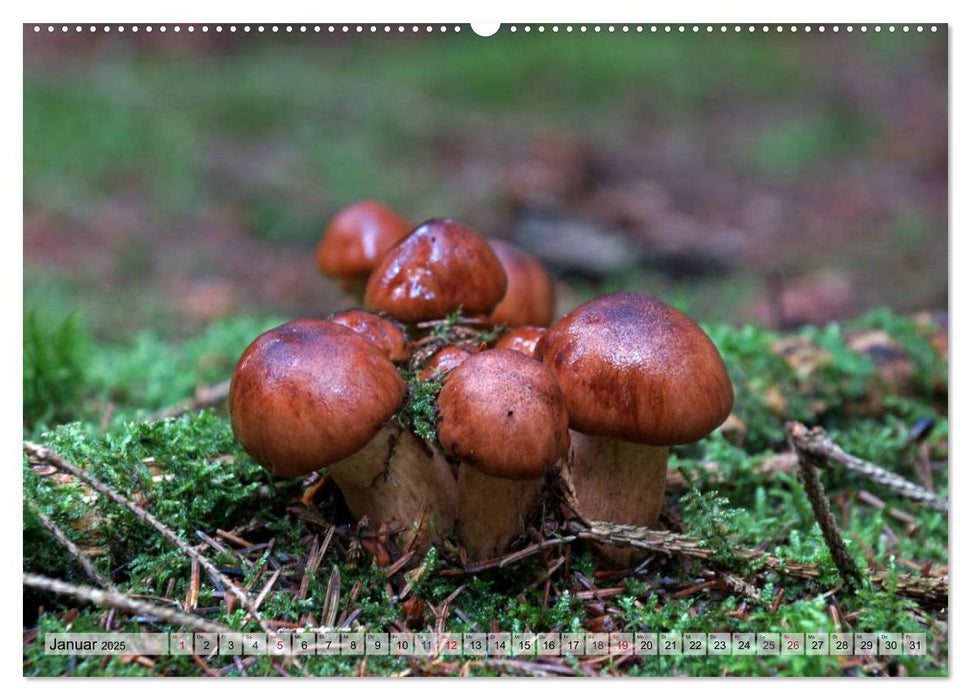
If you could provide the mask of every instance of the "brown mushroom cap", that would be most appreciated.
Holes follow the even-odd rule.
[[[565,455],[569,447],[569,421],[563,395],[552,373],[544,365],[514,350],[486,350],[471,357],[447,376],[438,399],[439,415],[438,432],[440,444],[449,453],[489,476],[510,479],[530,479],[542,476],[544,469]]]
[[[511,243],[500,239],[489,239],[488,243],[499,259],[507,276],[508,283],[506,293],[487,320],[491,324],[498,325],[503,324],[511,327],[522,326],[547,326],[552,319],[555,302],[554,284],[544,265],[535,257]]]
[[[365,446],[399,407],[404,395],[404,383],[394,366],[375,345],[346,327],[326,321],[303,319],[288,323],[262,334],[244,352],[232,376],[229,403],[232,427],[237,440],[256,461],[273,473],[288,477],[303,475],[343,459]]]
[[[411,344],[402,328],[393,322],[381,316],[367,311],[356,309],[351,309],[339,313],[329,318],[331,322],[347,327],[364,336],[382,350],[392,362],[401,362],[408,359],[411,353]]]
[[[587,434],[608,436],[642,444],[665,446],[694,442],[714,430],[729,415],[733,402],[733,389],[722,358],[710,339],[691,319],[670,306],[648,296],[627,292],[617,292],[599,297],[577,308],[549,329],[538,341],[534,356],[552,369],[567,399],[572,427]]]
[[[444,318],[460,307],[466,315],[480,315],[490,313],[506,292],[506,277],[500,262],[486,241],[471,228],[447,219],[433,219],[421,225],[387,252],[369,277],[364,300],[370,308],[386,312],[405,323]]]
[[[526,327],[515,328],[500,339],[495,346],[496,349],[510,349],[518,351],[530,357],[534,357],[536,343],[546,330],[545,328],[533,326],[524,326]]]
[[[466,361],[473,353],[466,349],[458,346],[448,346],[438,351],[431,359],[426,366],[418,373],[418,378],[422,380],[427,380],[438,374],[445,375]]]
[[[338,278],[368,276],[385,252],[412,230],[411,224],[386,205],[370,200],[364,200],[352,204],[340,210],[329,223],[317,247],[315,257],[318,266],[325,275]]]

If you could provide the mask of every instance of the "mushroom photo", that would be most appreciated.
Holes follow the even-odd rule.
[[[777,8],[820,15],[803,23],[442,22],[400,3],[393,24],[354,4],[358,22],[170,22],[22,24],[23,79],[9,92],[23,109],[14,181],[22,184],[22,240],[4,260],[22,258],[14,327],[22,329],[22,385],[9,392],[22,430],[21,509],[23,590],[20,676],[27,677],[627,677],[807,677],[902,678],[949,676],[961,630],[950,618],[949,571],[957,554],[948,509],[962,494],[950,478],[950,455],[964,433],[952,424],[949,304],[960,295],[961,248],[948,236],[964,198],[954,196],[950,95],[955,39],[947,22],[827,23],[824,8]],[[933,13],[915,4],[904,20]]]

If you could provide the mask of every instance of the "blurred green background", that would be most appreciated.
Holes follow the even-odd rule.
[[[901,311],[947,308],[947,33],[678,34],[508,31],[486,39],[469,31],[363,33],[220,34],[38,33],[25,28],[24,120],[25,310],[57,318],[74,311],[99,341],[128,341],[145,327],[171,339],[187,337],[215,320],[240,313],[286,317],[323,314],[350,302],[313,267],[312,250],[323,227],[336,209],[360,197],[383,199],[414,220],[446,215],[466,221],[487,235],[510,238],[540,256],[558,275],[560,312],[602,290],[623,286],[654,293],[704,319],[753,320],[775,328],[847,317],[881,305]]]

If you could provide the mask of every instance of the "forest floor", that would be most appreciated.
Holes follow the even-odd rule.
[[[706,325],[724,356],[737,391],[733,421],[695,445],[674,449],[664,526],[680,538],[673,548],[648,548],[634,570],[615,570],[597,559],[587,540],[571,538],[577,527],[549,511],[515,548],[523,557],[479,566],[466,562],[452,539],[433,551],[415,568],[402,566],[403,553],[380,528],[350,522],[339,493],[328,480],[280,480],[254,463],[237,445],[222,405],[167,418],[158,412],[226,379],[245,345],[275,321],[240,318],[215,324],[199,336],[175,345],[143,333],[131,344],[93,348],[77,327],[31,327],[26,439],[44,446],[159,519],[185,547],[204,553],[221,575],[260,602],[259,614],[274,630],[336,626],[369,631],[528,632],[924,632],[928,645],[926,656],[691,656],[480,659],[316,656],[299,659],[251,657],[241,664],[221,657],[72,657],[44,655],[40,643],[50,632],[179,631],[182,627],[151,615],[109,611],[25,587],[24,666],[25,675],[525,674],[530,675],[947,675],[948,514],[829,460],[819,474],[852,564],[864,574],[862,585],[851,584],[838,572],[807,497],[787,435],[786,420],[822,427],[839,447],[947,500],[947,372],[940,330],[930,321],[877,312],[851,322],[780,335],[754,326]],[[229,582],[200,567],[134,510],[110,500],[42,453],[24,459],[24,570],[76,584],[114,587],[126,595],[238,630],[260,631],[259,625],[227,590]],[[38,512],[76,544],[93,573],[55,539]]]

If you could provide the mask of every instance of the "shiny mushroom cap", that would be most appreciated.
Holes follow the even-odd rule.
[[[244,352],[232,376],[229,404],[233,432],[241,445],[257,462],[273,473],[287,477],[300,476],[341,460],[365,446],[400,406],[405,390],[404,383],[394,366],[376,346],[357,333],[341,325],[320,320],[302,319],[282,325],[259,336]]]
[[[435,219],[424,223],[388,251],[368,278],[364,300],[370,308],[385,312],[406,323],[444,318],[461,307],[465,315],[475,316],[490,313],[506,292],[506,277],[500,262],[486,241],[471,228],[447,219]]]
[[[438,431],[439,441],[445,451],[489,476],[510,479],[530,479],[542,476],[545,469],[564,456],[569,448],[569,421],[563,395],[552,373],[544,365],[514,350],[486,350],[471,357],[447,376],[438,398],[439,416]]]
[[[364,200],[352,204],[340,210],[329,223],[317,247],[315,257],[318,266],[326,276],[343,279],[368,276],[385,252],[412,230],[411,224],[388,206],[371,200]]]
[[[489,239],[488,243],[499,259],[506,274],[508,282],[506,293],[487,320],[491,324],[497,325],[518,326],[547,326],[552,319],[555,305],[555,293],[553,281],[545,267],[538,259],[508,241],[497,239]]]
[[[401,362],[407,360],[411,353],[411,344],[402,328],[391,320],[370,312],[358,309],[351,309],[336,314],[328,320],[351,329],[368,339],[384,352],[392,362]]]
[[[509,349],[518,351],[530,357],[534,357],[536,343],[546,330],[545,328],[533,326],[527,326],[514,329],[502,337],[495,345],[495,349]]]
[[[426,366],[419,372],[418,378],[422,380],[428,380],[436,375],[445,375],[466,361],[473,353],[463,347],[455,346],[448,346],[438,351],[428,362]]]
[[[733,390],[721,355],[701,328],[681,312],[649,296],[627,292],[606,294],[576,308],[547,331],[536,344],[535,357],[552,369],[566,397],[572,427],[585,433],[656,446],[667,446],[694,442],[711,432],[727,418],[733,405]]]

